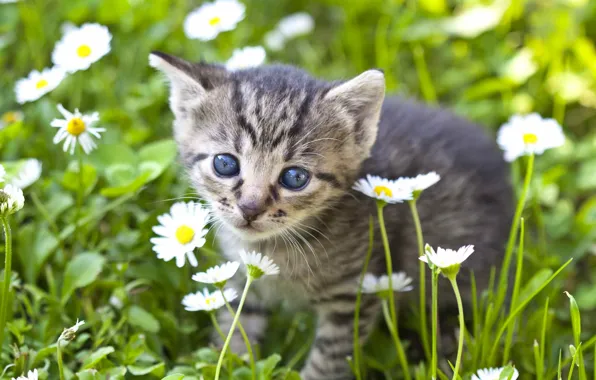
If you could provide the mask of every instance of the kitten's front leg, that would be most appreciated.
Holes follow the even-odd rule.
[[[317,329],[314,342],[308,359],[301,373],[302,380],[348,380],[354,377],[346,358],[353,356],[353,331],[355,304],[355,294],[348,295],[337,295],[326,301],[319,301],[316,308],[318,316]],[[380,309],[380,302],[376,296],[363,294],[360,313],[359,332],[361,343],[366,339],[374,326],[377,315]]]

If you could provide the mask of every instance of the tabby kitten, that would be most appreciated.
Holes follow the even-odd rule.
[[[314,344],[301,374],[303,379],[348,379],[352,377],[346,357],[352,355],[352,328],[357,285],[368,244],[368,216],[375,213],[375,201],[351,190],[354,181],[368,173],[393,178],[435,171],[441,175],[441,181],[425,192],[418,203],[425,241],[434,246],[453,248],[474,244],[477,252],[465,262],[460,279],[463,294],[469,295],[469,269],[474,269],[479,288],[486,287],[490,266],[499,262],[511,217],[512,197],[506,166],[495,144],[476,126],[449,113],[396,98],[385,98],[384,74],[372,69],[346,82],[324,82],[290,66],[273,65],[230,72],[220,65],[190,62],[159,52],[150,54],[150,64],[164,73],[171,84],[170,105],[175,116],[174,135],[190,178],[198,193],[210,206],[220,229],[217,235],[219,245],[227,259],[238,260],[239,249],[256,250],[268,255],[281,267],[280,276],[257,281],[242,315],[242,322],[253,342],[265,336],[267,306],[284,298],[301,307],[309,306],[317,313],[318,321]],[[390,236],[394,267],[415,278],[419,265],[414,225],[407,205],[399,204],[385,207],[385,217]],[[365,295],[362,304],[360,333],[364,339],[371,330],[380,310],[378,297]],[[382,245],[377,238],[369,271],[379,274],[386,273]],[[440,294],[444,307],[452,302],[447,291]],[[229,327],[231,317],[225,311],[220,318],[225,327]],[[241,350],[242,342],[237,338],[232,348]]]

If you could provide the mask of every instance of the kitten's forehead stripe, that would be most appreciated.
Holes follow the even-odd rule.
[[[293,138],[297,136],[302,131],[304,126],[304,122],[314,96],[314,94],[308,92],[304,98],[299,108],[297,116],[293,126],[292,126],[288,132],[288,137]]]
[[[243,113],[243,98],[241,88],[241,83],[238,81],[233,81],[233,93],[232,100],[236,114],[237,122],[241,129],[246,132],[249,136],[254,146],[258,145],[257,144],[257,134],[255,129],[253,125],[249,123]]]

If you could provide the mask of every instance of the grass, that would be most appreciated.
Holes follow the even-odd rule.
[[[192,6],[187,1],[69,1],[24,0],[15,4],[0,4],[0,112],[23,111],[24,120],[0,128],[0,160],[11,173],[23,158],[37,158],[44,164],[41,179],[25,189],[25,208],[8,219],[12,230],[12,270],[7,324],[0,354],[0,372],[10,379],[37,367],[42,379],[58,379],[57,339],[78,318],[86,321],[71,342],[60,345],[65,379],[213,379],[219,352],[208,344],[212,329],[208,314],[186,312],[179,303],[184,295],[201,287],[190,280],[190,270],[156,259],[149,242],[157,215],[167,212],[174,199],[186,198],[191,192],[171,139],[171,114],[167,108],[167,89],[159,75],[146,64],[150,50],[161,50],[193,60],[226,61],[237,47],[263,44],[264,35],[283,17],[303,9],[316,19],[313,33],[290,40],[282,51],[268,51],[268,61],[292,63],[326,79],[346,78],[376,66],[386,72],[388,92],[441,104],[485,126],[492,133],[512,114],[533,111],[558,120],[564,127],[567,145],[538,156],[525,185],[526,161],[520,159],[512,165],[512,180],[524,205],[516,215],[523,218],[523,235],[514,234],[508,251],[515,275],[507,280],[516,295],[511,307],[502,307],[505,280],[494,275],[490,292],[476,292],[474,309],[465,311],[471,322],[464,333],[460,375],[466,380],[479,368],[514,364],[522,379],[596,378],[596,254],[596,46],[596,4],[588,1],[512,1],[497,24],[478,34],[462,36],[444,25],[464,8],[439,0],[412,1],[361,0],[347,1],[244,1],[247,16],[236,28],[207,43],[186,39],[181,26]],[[51,52],[65,22],[106,24],[113,36],[111,52],[91,67],[66,77],[55,90],[36,101],[19,106],[14,99],[13,85],[32,70],[51,66]],[[256,349],[258,379],[295,379],[312,341],[312,316],[304,312],[290,314],[282,309],[274,311],[266,341]],[[87,156],[70,156],[51,143],[56,130],[49,126],[59,102],[69,109],[101,113],[98,126],[107,128],[97,150]],[[380,325],[357,358],[361,378],[406,379],[389,333]],[[429,379],[432,362],[412,356],[413,338],[400,333],[412,379]],[[250,364],[230,352],[223,361],[222,378],[251,379]],[[523,48],[531,50],[535,67],[528,76],[507,68],[509,60]],[[197,251],[201,270],[219,262],[211,234],[206,247]],[[398,321],[406,330],[421,331],[415,306]],[[455,357],[438,357],[438,378],[451,378]],[[0,254],[6,258],[3,236]]]

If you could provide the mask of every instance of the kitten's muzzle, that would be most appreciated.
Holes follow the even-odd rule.
[[[249,201],[245,202],[241,202],[237,204],[241,212],[244,219],[249,223],[255,220],[266,211],[267,208],[265,204],[253,201]]]

